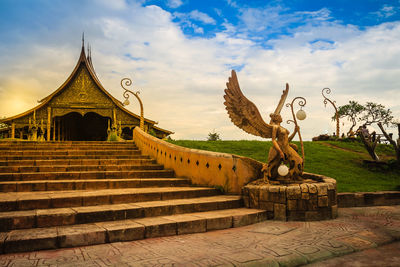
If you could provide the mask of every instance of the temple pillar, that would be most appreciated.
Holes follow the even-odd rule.
[[[46,141],[50,141],[51,131],[51,107],[48,107],[47,110],[47,136]]]
[[[115,128],[117,127],[116,114],[116,110],[114,107],[113,112],[113,117],[112,126],[110,127]]]
[[[61,122],[59,118],[58,120],[58,124],[57,122],[58,126],[57,128],[58,132],[57,134],[58,134],[57,142],[58,141],[62,140],[61,139]]]
[[[61,141],[65,141],[65,125],[64,124],[66,123],[62,122],[61,125]]]
[[[122,128],[121,121],[118,122],[117,135],[119,137],[121,137],[122,133]]]
[[[65,123],[63,123],[62,126],[62,141],[65,141],[66,139],[66,130]]]
[[[15,137],[15,124],[16,123],[12,122],[11,129],[11,138],[14,139]]]
[[[35,141],[39,140],[38,139],[37,136],[38,128],[36,127],[35,126],[32,130],[32,139],[30,140]]]
[[[57,119],[53,118],[53,139],[51,140],[55,141],[56,131],[56,120]]]

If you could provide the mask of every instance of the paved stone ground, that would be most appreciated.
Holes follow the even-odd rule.
[[[393,243],[375,248],[353,253],[319,262],[309,264],[307,267],[335,267],[339,266],[343,267],[348,266],[356,267],[367,266],[377,266],[392,267],[396,267],[400,266],[400,242],[397,241]]]
[[[339,209],[339,218],[330,221],[310,222],[290,222],[268,221],[244,227],[197,234],[148,239],[133,242],[115,243],[59,250],[0,255],[0,266],[155,266],[292,266],[302,265],[313,263],[317,266],[360,266],[385,266],[383,257],[391,254],[394,261],[400,264],[397,255],[399,251],[400,229],[400,206],[383,206],[377,207]],[[358,262],[359,265],[353,265],[350,261]],[[345,264],[337,257],[343,257]]]

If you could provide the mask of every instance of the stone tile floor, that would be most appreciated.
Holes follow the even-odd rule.
[[[157,238],[128,242],[110,243],[101,245],[46,251],[0,255],[0,266],[158,266],[297,266],[311,263],[315,266],[378,266],[400,266],[399,252],[400,228],[400,206],[382,206],[378,207],[343,208],[339,210],[339,217],[334,220],[315,222],[290,222],[268,221],[244,227],[204,233]]]
[[[350,266],[355,267],[357,266],[396,267],[400,266],[400,242],[398,241],[393,243],[392,243],[375,248],[361,251],[350,254],[340,257],[332,258],[327,260],[309,264],[307,267],[336,267],[338,266],[343,267]]]

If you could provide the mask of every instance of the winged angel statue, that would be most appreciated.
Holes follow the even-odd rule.
[[[271,138],[273,145],[270,150],[268,156],[267,164],[263,164],[264,181],[275,180],[302,180],[301,176],[303,171],[303,159],[297,154],[297,145],[289,143],[300,129],[297,125],[294,131],[289,137],[289,131],[280,125],[282,121],[280,113],[288,94],[290,85],[286,84],[286,89],[284,90],[279,103],[274,112],[269,115],[271,119],[269,124],[265,122],[255,104],[246,98],[241,91],[237,78],[236,73],[233,69],[228,82],[224,97],[226,109],[231,120],[236,126],[248,133],[265,138]],[[287,177],[281,177],[278,173],[278,168],[282,163],[290,165]]]

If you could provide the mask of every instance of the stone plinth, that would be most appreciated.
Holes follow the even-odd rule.
[[[302,174],[305,179],[302,183],[282,185],[277,185],[261,183],[256,181],[245,186],[242,190],[243,197],[246,207],[262,209],[266,210],[268,219],[273,219],[287,221],[311,221],[333,219],[337,217],[337,197],[336,180],[320,175],[306,173]]]

